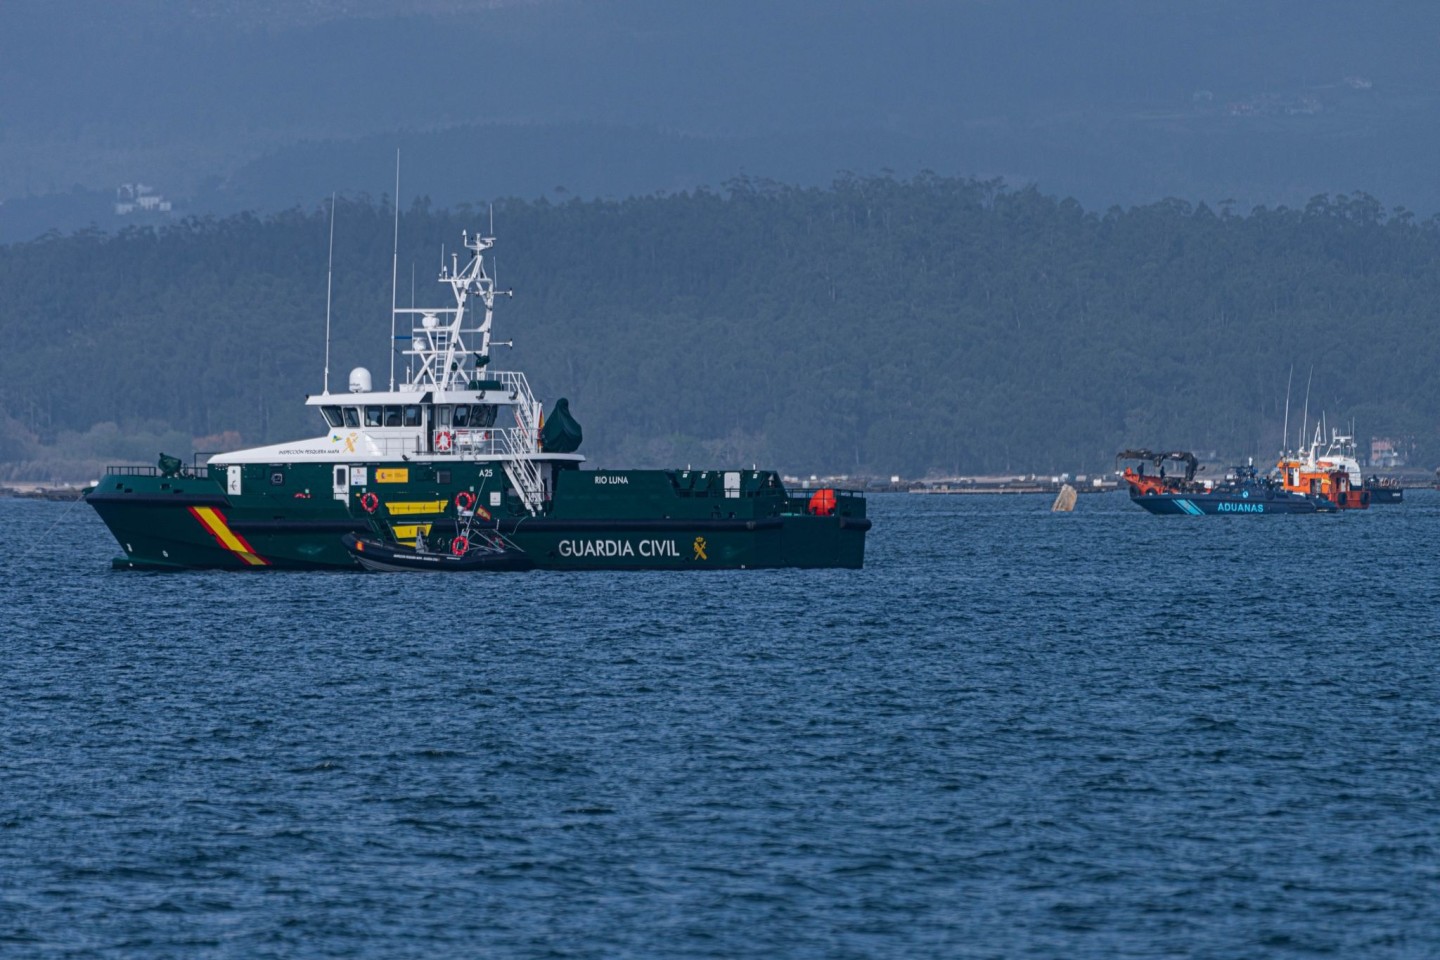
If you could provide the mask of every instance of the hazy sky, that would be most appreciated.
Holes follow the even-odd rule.
[[[1314,193],[1362,190],[1427,213],[1440,207],[1431,167],[1437,149],[1440,7],[1415,3],[1094,0],[1090,2],[743,0],[721,4],[646,0],[534,0],[483,4],[452,0],[234,0],[210,3],[92,0],[11,0],[0,6],[0,200],[114,188],[137,180],[195,205],[281,205],[314,200],[333,189],[381,193],[395,147],[404,144],[440,199],[540,193],[561,185],[577,193],[620,194],[716,184],[740,172],[790,181],[825,182],[843,170],[1001,176],[1100,206],[1175,196],[1246,203],[1298,203]],[[448,182],[462,162],[479,174]]]

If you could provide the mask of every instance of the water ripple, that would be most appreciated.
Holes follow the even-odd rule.
[[[1152,518],[1115,496],[1086,496],[1068,517],[1031,498],[874,497],[869,563],[864,571],[538,574],[500,578],[112,573],[113,544],[94,517],[74,510],[43,549],[0,567],[6,658],[0,664],[0,952],[32,957],[869,956],[1072,957],[1434,956],[1440,932],[1440,674],[1436,667],[1440,494],[1410,491],[1406,505],[1318,518]],[[24,555],[27,531],[49,529],[65,505],[0,499],[0,558]]]

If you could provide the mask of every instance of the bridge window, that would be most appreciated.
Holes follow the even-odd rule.
[[[358,428],[360,425],[359,413],[357,407],[344,407],[344,420],[346,428]]]
[[[401,426],[401,411],[399,406],[386,406],[384,409],[384,425],[387,427],[397,427]]]
[[[339,428],[343,426],[343,418],[340,406],[323,406],[321,411],[328,425],[332,428]]]
[[[421,407],[417,405],[408,405],[403,408],[403,424],[407,427],[417,427],[421,426]]]
[[[383,408],[377,405],[369,405],[364,408],[365,420],[365,427],[378,427],[382,426]]]
[[[455,406],[453,416],[452,424],[457,427],[465,427],[469,425],[470,406],[462,404]]]

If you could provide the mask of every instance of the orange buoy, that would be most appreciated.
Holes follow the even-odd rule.
[[[832,516],[836,507],[836,498],[834,490],[829,488],[824,488],[817,491],[810,497],[808,507],[811,514],[819,516]]]

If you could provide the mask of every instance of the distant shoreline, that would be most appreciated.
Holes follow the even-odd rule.
[[[63,484],[13,481],[0,486],[0,497],[38,499],[65,501],[78,499],[82,492],[90,487],[91,483]]]

